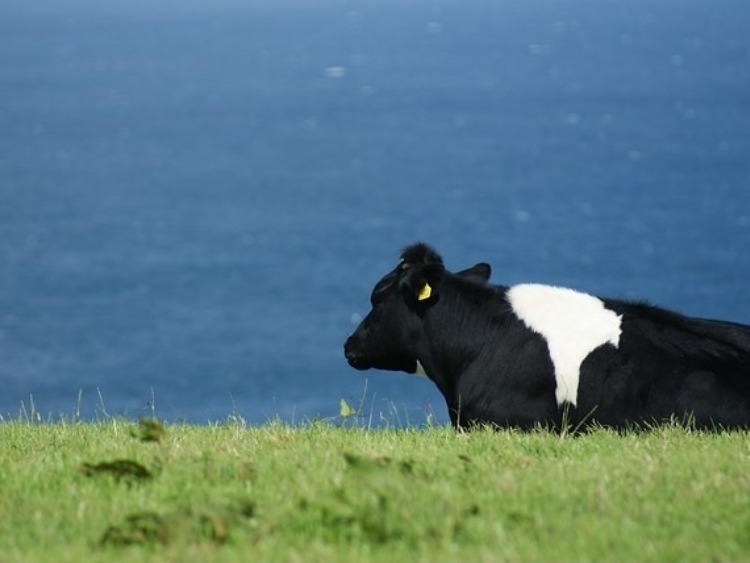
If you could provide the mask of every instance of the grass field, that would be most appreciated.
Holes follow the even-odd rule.
[[[624,435],[601,429],[579,436],[482,430],[462,434],[443,426],[417,429],[369,429],[314,423],[293,427],[278,423],[246,428],[241,421],[209,426],[169,425],[113,419],[102,422],[39,424],[18,421],[0,423],[0,561],[682,561],[750,561],[750,435],[746,433],[701,433],[674,427]]]

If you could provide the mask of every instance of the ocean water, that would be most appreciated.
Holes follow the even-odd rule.
[[[0,19],[0,410],[3,419],[151,415],[199,423],[239,416],[251,423],[337,417],[341,398],[361,410],[363,423],[417,424],[448,421],[442,399],[429,380],[394,373],[353,371],[343,359],[342,343],[368,309],[373,282],[394,265],[402,245],[421,239],[435,245],[453,271],[488,260],[496,283],[546,282],[615,297],[643,299],[690,314],[750,323],[750,3],[741,0],[608,0],[421,0],[93,1],[5,0]]]

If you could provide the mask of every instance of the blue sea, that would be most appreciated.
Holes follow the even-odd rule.
[[[395,265],[401,246],[421,239],[435,246],[452,271],[488,260],[496,283],[545,282],[613,297],[642,299],[690,314],[750,323],[750,4],[745,0],[229,0],[53,0],[5,0],[0,11],[0,414],[4,420],[152,416],[200,424],[239,418],[255,425],[277,418],[292,422],[337,418],[342,398],[369,424],[417,425],[448,421],[444,401],[429,380],[396,373],[353,371],[343,359],[342,343],[369,308],[369,291],[380,276]]]

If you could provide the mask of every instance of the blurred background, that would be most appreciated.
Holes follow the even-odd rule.
[[[109,0],[4,0],[0,20],[0,410],[3,419],[153,415],[197,423],[240,417],[252,423],[336,418],[343,398],[368,422],[410,425],[447,421],[446,406],[430,381],[395,373],[353,371],[343,359],[342,342],[369,309],[368,295],[376,280],[395,265],[401,247],[418,239],[434,244],[452,271],[488,260],[495,283],[546,282],[613,297],[643,299],[693,315],[750,322],[750,4],[744,0],[377,0]]]

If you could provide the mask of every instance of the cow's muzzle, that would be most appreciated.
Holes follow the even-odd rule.
[[[349,337],[346,341],[344,347],[344,354],[350,366],[360,370],[364,370],[368,368],[361,353],[357,351],[358,344],[354,337]]]

